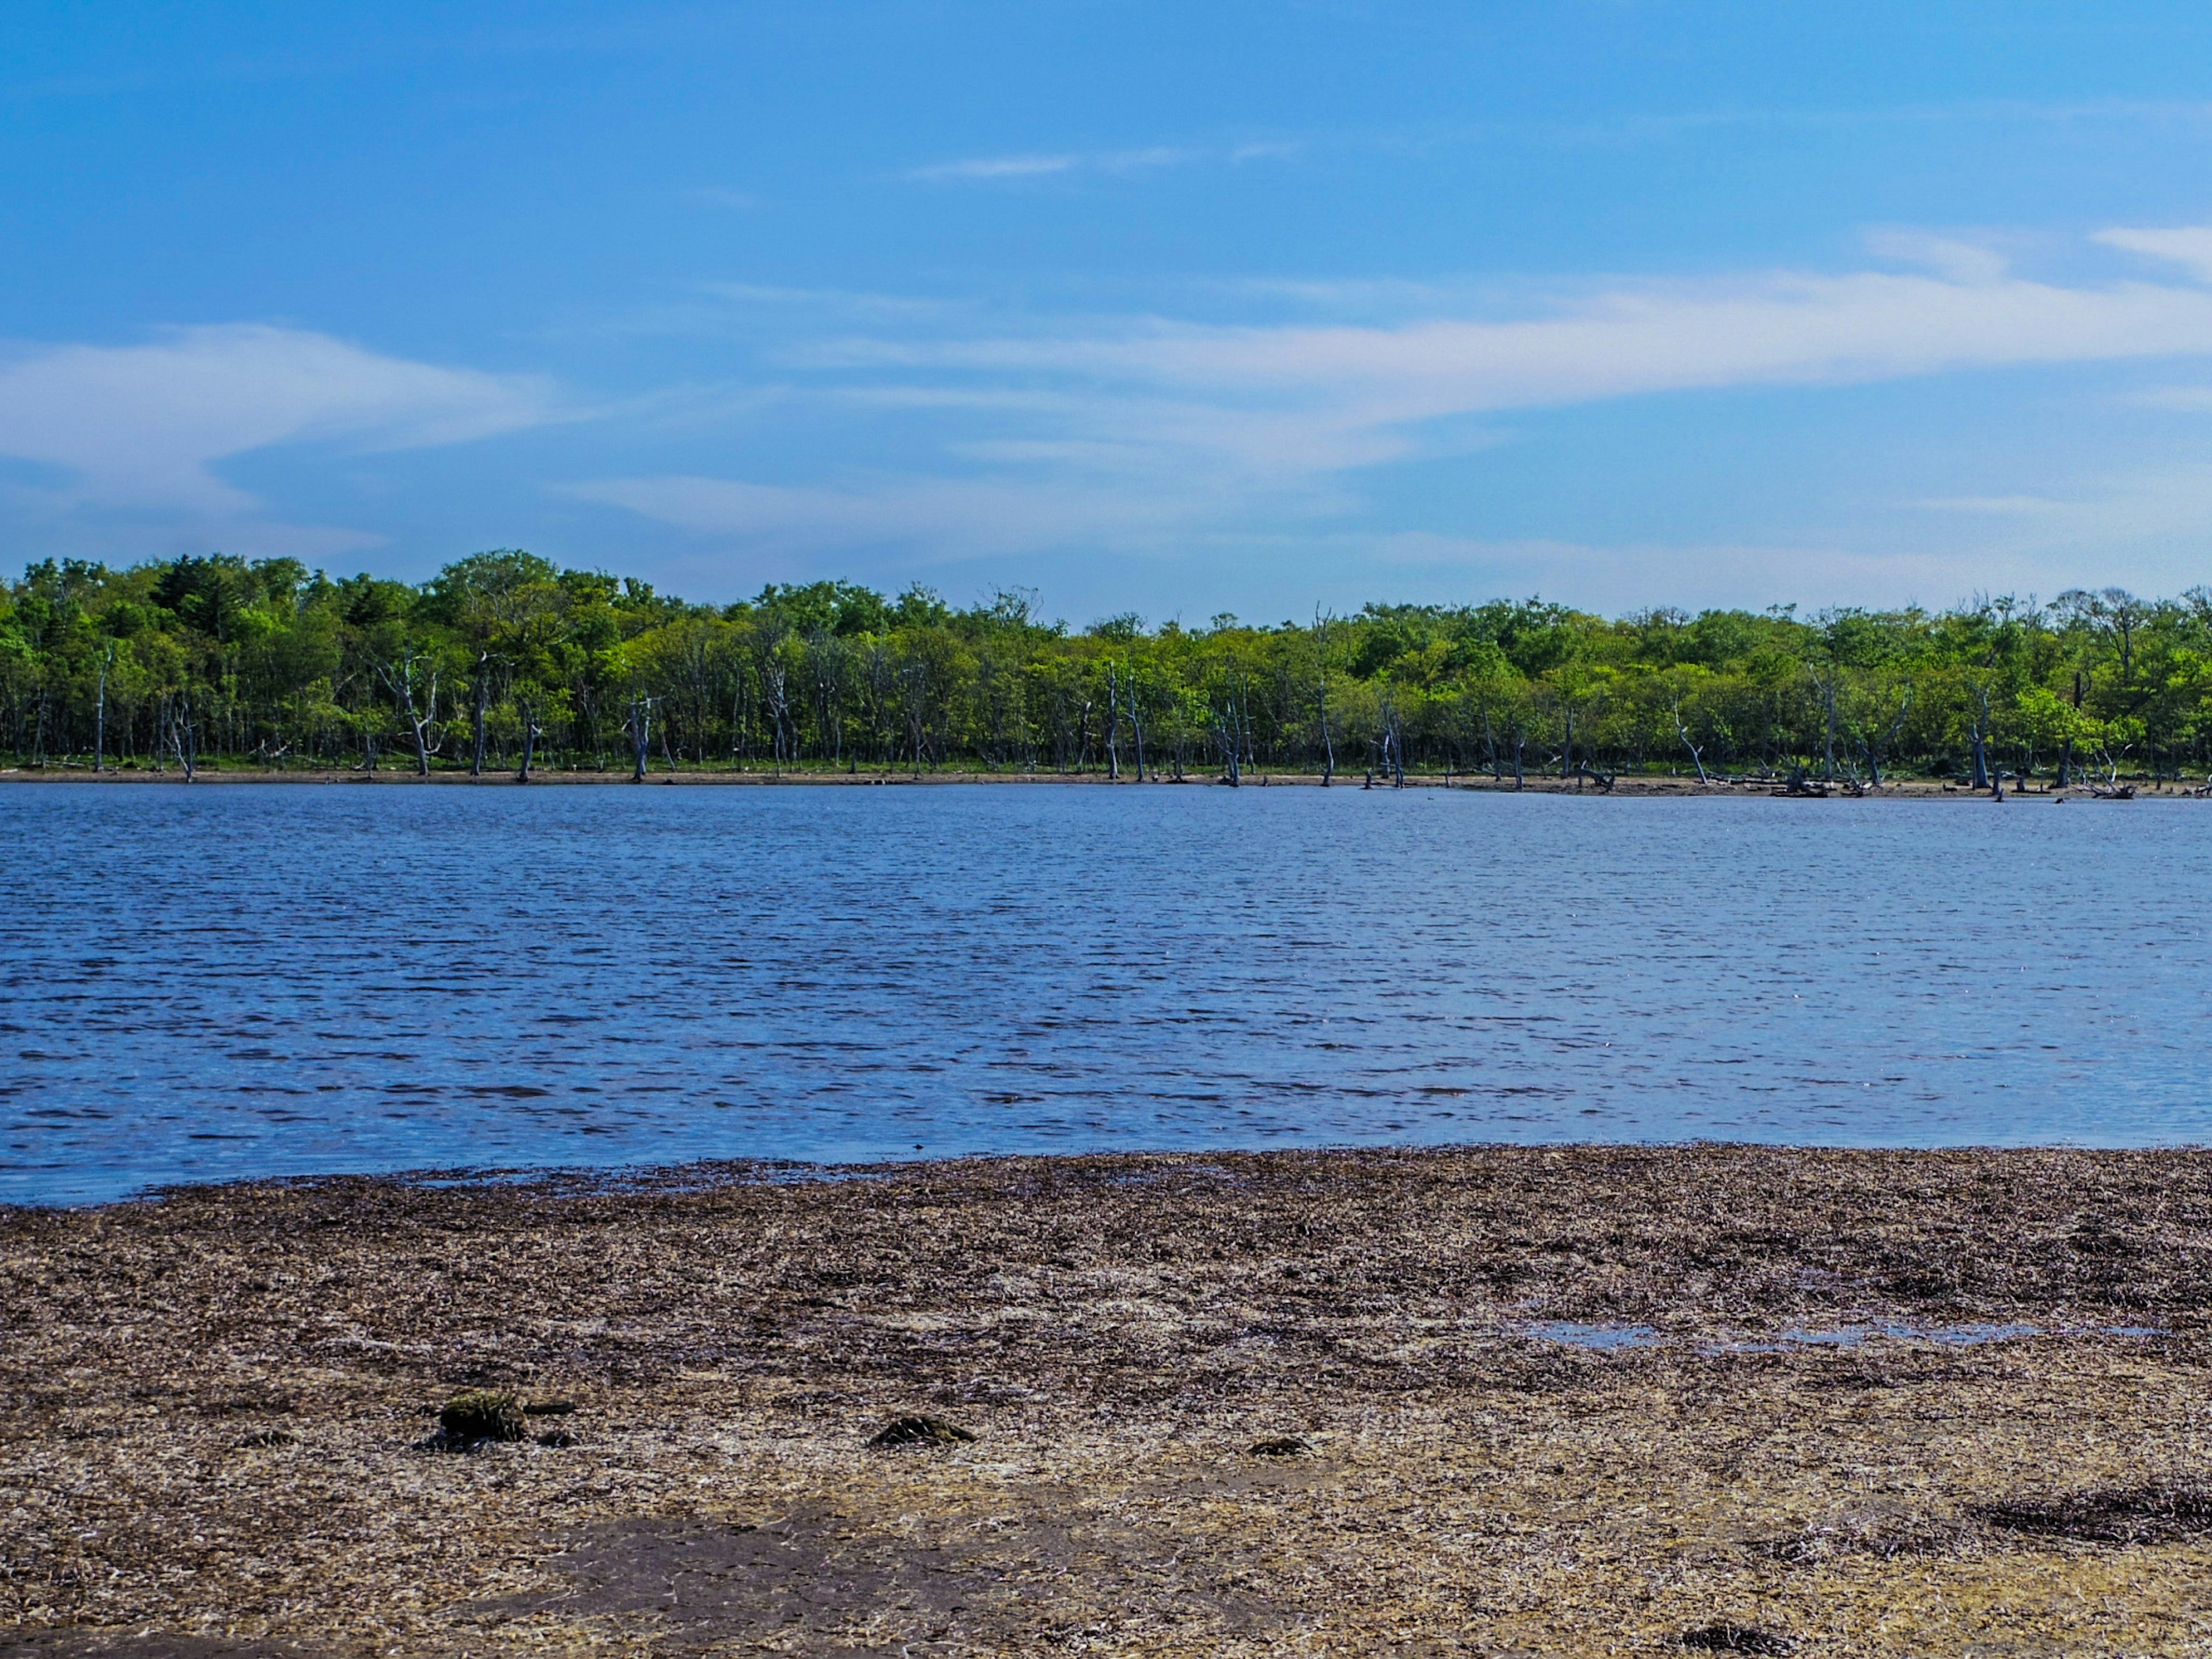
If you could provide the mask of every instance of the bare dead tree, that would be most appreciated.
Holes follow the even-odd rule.
[[[1832,781],[1836,775],[1835,750],[1838,684],[1836,677],[1832,672],[1825,676],[1816,672],[1813,676],[1814,684],[1824,707],[1825,717],[1824,779]]]
[[[1146,763],[1141,699],[1138,671],[1132,665],[1129,675],[1129,708],[1135,753],[1137,781],[1141,784],[1146,781]]]
[[[474,674],[473,737],[471,776],[479,776],[482,773],[485,754],[491,658],[488,649],[478,652]]]
[[[1316,704],[1324,762],[1322,787],[1331,787],[1335,769],[1333,740],[1329,721],[1326,659],[1329,628],[1334,620],[1333,613],[1325,612],[1317,605],[1314,626]]]
[[[1394,697],[1386,692],[1380,702],[1383,726],[1379,751],[1379,769],[1392,780],[1394,787],[1403,788],[1402,737]]]
[[[1115,665],[1109,663],[1108,667],[1109,688],[1109,714],[1106,737],[1109,781],[1119,781],[1120,695],[1118,676]]]
[[[928,688],[926,665],[918,658],[908,663],[902,673],[909,737],[913,750],[914,775],[917,781],[921,777],[927,733],[927,712],[926,698]]]
[[[1978,790],[1985,790],[1991,787],[1986,757],[1987,741],[1990,721],[1988,691],[1985,684],[1976,683],[1969,688],[1975,704],[1969,711],[1969,733],[1972,765],[1972,787]]]
[[[179,693],[176,704],[170,711],[168,723],[170,744],[187,783],[192,781],[196,775],[197,749],[197,727],[191,714],[189,692]]]
[[[847,653],[843,640],[818,628],[810,634],[805,643],[805,660],[808,667],[818,744],[825,758],[834,764],[843,759],[842,732]]]
[[[94,760],[93,769],[96,775],[104,770],[106,687],[115,653],[115,644],[111,640],[100,665],[96,704]]]
[[[530,782],[536,743],[543,734],[543,729],[537,718],[534,705],[526,701],[520,707],[524,732],[524,744],[517,776],[518,782],[526,783]]]
[[[2074,735],[2069,732],[2063,740],[2057,767],[2057,787],[2063,791],[2069,785],[2075,742]],[[2077,670],[2073,673],[2072,705],[2077,717],[2081,705],[2084,691],[2084,676]]]
[[[426,662],[409,646],[397,665],[379,659],[375,667],[400,704],[412,736],[418,775],[428,777],[429,771],[428,759],[431,746],[428,735],[436,719],[436,701],[440,669],[429,665],[427,682],[418,700],[418,676]]]
[[[760,666],[763,690],[772,723],[774,769],[780,779],[787,753],[786,734],[790,710],[786,666],[779,653],[769,651],[762,653]]]
[[[1709,785],[1710,780],[1702,763],[1701,746],[1692,742],[1687,726],[1682,719],[1679,698],[1673,703],[1673,710],[1680,739],[1692,757],[1701,785]]]
[[[1913,689],[1909,681],[1905,687],[1897,714],[1882,733],[1878,745],[1869,738],[1862,739],[1862,748],[1868,763],[1869,787],[1878,789],[1881,787],[1881,763],[1899,738],[1910,713],[1913,699]]]
[[[653,697],[634,694],[629,700],[625,729],[632,742],[634,764],[631,781],[642,784],[646,780],[650,746]]]

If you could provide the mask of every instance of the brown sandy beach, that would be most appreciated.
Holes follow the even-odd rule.
[[[1689,1147],[1013,1159],[907,1166],[836,1181],[762,1169],[698,1170],[609,1189],[579,1179],[432,1187],[362,1180],[211,1188],[81,1212],[1,1212],[0,1650],[64,1655],[670,1654],[2193,1654],[2212,1643],[2211,1153],[1893,1153]],[[424,1449],[442,1401],[468,1387],[513,1393],[526,1437],[464,1452]],[[893,1418],[923,1413],[974,1439],[872,1448]]]

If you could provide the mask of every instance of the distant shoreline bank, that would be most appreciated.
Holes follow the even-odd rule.
[[[1000,772],[946,769],[925,772],[729,771],[658,772],[637,781],[624,772],[536,771],[526,784],[507,770],[474,776],[460,772],[286,770],[200,770],[189,781],[176,770],[57,769],[0,769],[0,785],[219,786],[249,784],[504,788],[531,787],[811,787],[996,786],[1138,787],[1134,776],[1113,779],[1101,773]],[[1528,775],[1522,783],[1463,773],[1407,776],[1403,787],[1456,793],[1564,794],[1595,798],[1749,798],[1987,800],[1990,795],[1966,785],[1918,778],[1888,782],[1853,797],[1840,782],[1793,794],[1785,780],[1754,777],[1702,782],[1693,778],[1616,775],[1609,787],[1585,779]],[[1323,787],[1322,776],[1310,773],[1252,773],[1233,787],[1225,775],[1146,779],[1143,787]],[[2087,787],[2037,781],[2024,789],[2008,786],[2005,797],[2033,799],[2095,799]],[[2134,780],[2137,799],[2191,799],[2192,790]],[[1338,773],[1332,787],[1381,790],[1395,787],[1379,776]]]

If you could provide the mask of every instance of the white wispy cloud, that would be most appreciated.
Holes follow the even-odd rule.
[[[912,181],[932,184],[1020,182],[1072,174],[1124,175],[1200,163],[1237,166],[1256,161],[1287,157],[1300,152],[1301,144],[1269,141],[1225,145],[1159,145],[1106,150],[1012,154],[954,160],[912,168],[904,176]]]
[[[2212,353],[2212,291],[2136,281],[2076,288],[2022,279],[1862,272],[1837,276],[1782,273],[1720,283],[1625,285],[1557,307],[1550,315],[1505,319],[1427,319],[1395,326],[1206,327],[1145,319],[1109,332],[924,342],[872,339],[843,342],[835,358],[853,366],[1055,373],[1099,380],[1326,401],[1376,425],[1692,389],[1857,383],[1975,368],[2182,356]]]
[[[2112,228],[2098,233],[2094,240],[2106,246],[2184,266],[2201,280],[2212,281],[2212,226],[2185,226],[2164,228]]]
[[[283,444],[325,441],[362,450],[410,448],[467,441],[555,419],[556,400],[549,382],[534,377],[503,376],[387,356],[320,333],[259,325],[225,325],[173,330],[147,343],[124,346],[69,345],[20,348],[0,360],[0,454],[53,469],[61,481],[48,494],[53,505],[227,517],[252,513],[260,503],[219,474],[222,461]]]
[[[1759,272],[1697,281],[1602,281],[1510,306],[1494,289],[1388,282],[1287,285],[1319,320],[1222,326],[1154,314],[1019,319],[1018,325],[977,329],[975,308],[845,320],[845,331],[787,348],[780,360],[797,395],[933,418],[937,460],[910,461],[907,471],[817,489],[696,476],[600,479],[575,492],[708,538],[753,546],[1033,551],[1085,544],[1134,550],[1232,535],[1261,525],[1318,544],[1367,512],[1368,469],[1505,441],[1517,414],[1632,397],[1858,384],[2024,366],[2175,361],[2212,356],[2212,289],[2183,278],[2051,279],[2018,273],[2002,250],[1966,237],[1888,229],[1869,236],[1869,252],[1892,268]],[[2093,538],[2098,521],[2160,534],[2196,501],[2197,480],[2176,476],[2157,489],[2106,490],[2046,505],[1999,488],[1898,506],[1974,526],[1990,569],[2027,572],[2066,535]],[[1673,567],[1663,549],[1584,550],[1446,537],[1398,541],[1361,539],[1372,561],[1436,566],[1461,558],[1495,571],[1551,561],[1622,590],[1637,560]],[[1820,555],[1838,590],[1941,564],[1828,550]],[[1801,566],[1812,555],[1747,544],[1680,554],[1732,572]],[[2113,230],[2096,238],[2105,247],[2179,261],[2203,232]]]
[[[920,182],[992,181],[1030,179],[1071,172],[1079,166],[1082,158],[1071,155],[1017,155],[967,159],[934,164],[911,169],[906,176]]]
[[[1984,519],[1996,527],[1999,544],[2023,550],[2094,545],[2097,539],[2168,544],[2185,575],[2181,585],[2203,582],[2205,573],[2200,550],[2204,524],[2212,521],[2212,463],[2185,460],[2123,470],[2081,480],[2069,490],[1944,498],[1918,503],[1927,507]]]
[[[2002,252],[1984,242],[1905,228],[1885,227],[1869,231],[1863,239],[1869,252],[1879,258],[1925,268],[1959,283],[1990,283],[2000,280],[2007,275],[2010,263]]]

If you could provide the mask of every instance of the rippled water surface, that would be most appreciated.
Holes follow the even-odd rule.
[[[369,788],[310,785],[98,787],[0,787],[0,1198],[46,1201],[107,1197],[159,1182],[265,1173],[548,1164],[619,1164],[751,1154],[830,1160],[981,1151],[1698,1137],[1825,1143],[2162,1142],[2210,1139],[2212,807],[2179,803],[1672,801],[1306,788]]]

